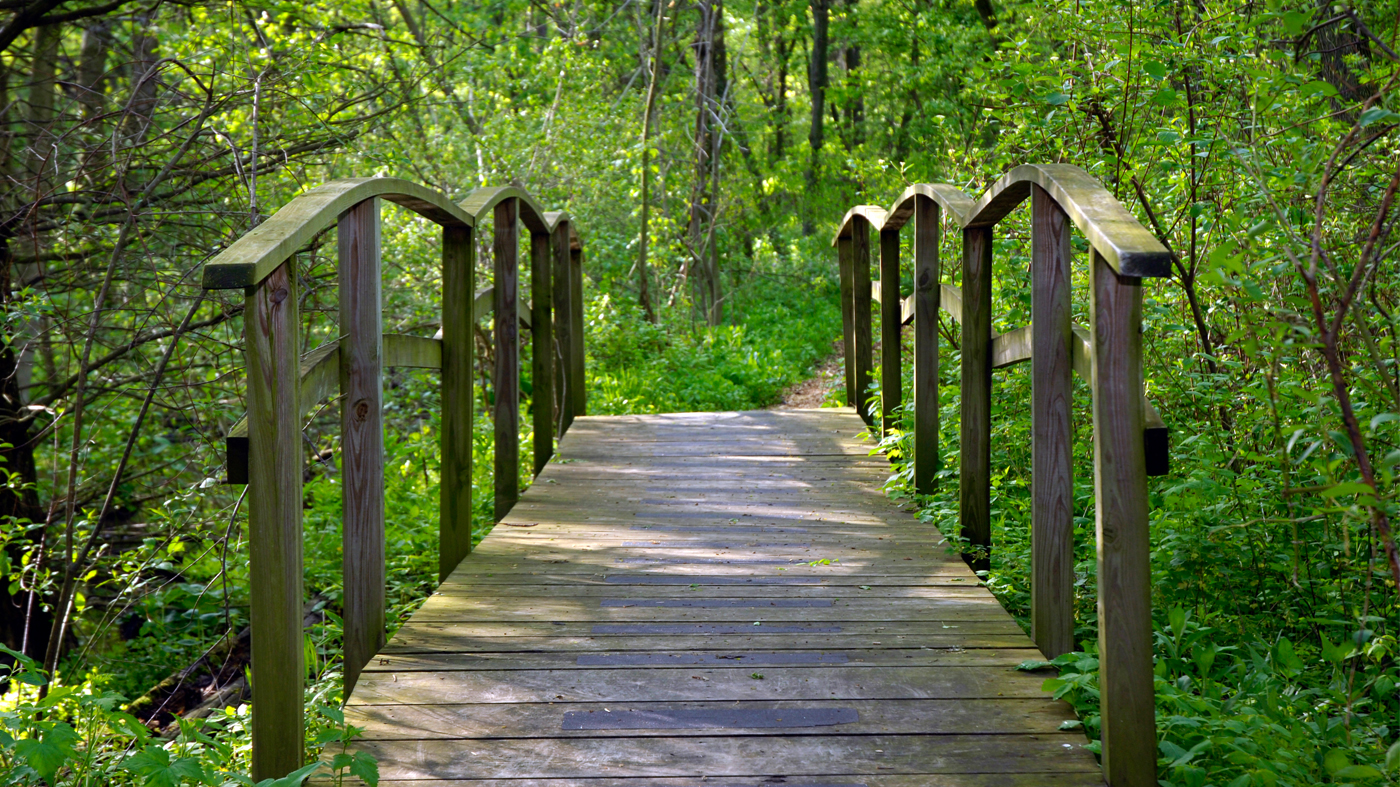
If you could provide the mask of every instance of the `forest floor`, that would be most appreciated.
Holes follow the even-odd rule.
[[[838,384],[843,371],[844,347],[844,340],[839,339],[832,343],[832,353],[814,366],[812,376],[790,387],[784,391],[780,402],[767,408],[775,410],[813,408],[821,407],[832,387]]]

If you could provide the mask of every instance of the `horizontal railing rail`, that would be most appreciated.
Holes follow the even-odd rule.
[[[567,213],[546,211],[520,187],[480,188],[459,204],[435,190],[392,177],[333,181],[304,193],[225,249],[202,271],[205,289],[243,289],[248,410],[227,436],[229,482],[248,484],[248,509],[253,686],[253,779],[280,777],[300,767],[304,759],[304,688],[302,532],[303,417],[321,401],[338,396],[341,414],[345,696],[349,696],[364,665],[385,643],[383,368],[399,366],[441,370],[439,575],[444,579],[473,548],[472,488],[474,324],[490,314],[517,316],[494,321],[494,511],[499,520],[519,498],[519,326],[526,326],[532,341],[534,468],[537,474],[553,454],[556,424],[560,434],[585,410],[581,238]],[[442,227],[442,328],[434,338],[383,333],[380,234],[380,199],[400,204]],[[335,225],[338,243],[339,339],[301,355],[295,255],[321,232]],[[492,223],[493,275],[490,288],[475,291],[475,235],[489,215]],[[529,300],[518,298],[519,226],[529,231]]]
[[[1168,472],[1167,427],[1144,395],[1141,334],[1142,278],[1169,276],[1171,255],[1098,181],[1077,166],[1018,165],[975,199],[946,184],[917,184],[905,190],[889,209],[861,204],[846,213],[833,240],[838,252],[846,358],[846,398],[872,426],[876,416],[865,407],[873,369],[871,301],[881,301],[880,428],[887,433],[894,425],[902,391],[901,326],[914,321],[914,479],[917,492],[933,492],[939,458],[938,311],[948,311],[961,325],[959,519],[971,566],[988,569],[991,555],[991,390],[993,370],[1028,360],[1032,362],[1032,637],[1048,658],[1074,649],[1074,585],[1072,439],[1072,375],[1088,380],[1092,393],[1103,768],[1111,787],[1155,786],[1156,737],[1153,690],[1147,476]],[[991,297],[994,228],[1027,198],[1032,202],[1032,323],[1001,334],[994,333]],[[1072,323],[1070,226],[1087,238],[1091,252],[1089,329]],[[943,217],[961,230],[961,289],[941,282],[939,242]],[[913,230],[914,294],[900,299],[900,231]],[[878,233],[879,280],[871,281],[871,231]]]

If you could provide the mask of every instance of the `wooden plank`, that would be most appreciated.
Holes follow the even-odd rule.
[[[517,198],[508,198],[494,203],[493,267],[495,298],[495,314],[494,421],[494,515],[496,520],[503,519],[519,497],[519,347],[518,320],[501,319],[499,315],[512,315],[517,313],[518,281],[518,228],[519,204]]]
[[[571,248],[569,269],[571,306],[570,311],[572,326],[570,333],[573,343],[569,356],[571,365],[570,388],[573,393],[573,414],[575,418],[586,415],[585,348],[583,293],[583,253],[581,248]]]
[[[842,238],[837,241],[841,307],[843,326],[843,341],[845,384],[845,404],[850,407],[857,407],[859,399],[856,389],[855,372],[854,271],[854,242],[849,238]]]
[[[1033,355],[1032,374],[1032,637],[1049,659],[1074,650],[1074,590],[1072,426],[1072,322],[1071,279],[1072,251],[1068,216],[1045,190],[1033,185],[1032,274]]]
[[[885,646],[896,648],[1020,649],[1033,647],[1031,640],[1023,634],[970,634],[959,629],[914,635],[864,634],[857,635],[822,633],[806,637],[725,635],[670,635],[663,637],[633,637],[555,636],[467,637],[456,631],[428,626],[418,626],[408,631],[402,630],[387,644],[382,654],[437,652],[447,649],[467,651],[507,651],[570,650],[580,652],[652,651],[675,652],[716,649],[779,650],[847,649]]]
[[[867,398],[872,376],[873,356],[872,343],[870,224],[864,217],[858,217],[853,221],[852,248],[852,272],[854,359],[854,382],[856,393],[855,407],[868,426],[874,424]]]
[[[730,665],[741,668],[778,666],[801,667],[819,671],[831,664],[842,664],[852,668],[917,667],[938,667],[949,666],[1010,669],[1027,660],[1039,659],[1041,653],[1035,648],[972,649],[954,648],[937,649],[865,647],[842,650],[770,650],[754,649],[641,652],[630,651],[580,653],[575,651],[384,654],[366,667],[366,672],[457,672],[468,670],[547,669],[551,670],[629,668],[642,666],[655,670],[690,670],[700,666],[720,667]],[[1062,712],[1060,705],[1048,704]]]
[[[517,505],[366,668],[347,708],[351,719],[372,729],[356,748],[376,752],[386,777],[597,781],[624,767],[645,787],[666,778],[734,784],[752,775],[807,787],[864,784],[918,772],[921,785],[996,769],[1040,776],[1068,772],[1096,778],[1080,733],[1059,730],[1070,711],[1040,690],[1044,676],[1013,669],[1039,651],[933,529],[875,492],[889,471],[877,458],[802,453],[802,445],[864,429],[854,412],[697,415],[579,419],[564,441],[587,453],[608,444],[619,457],[551,462]],[[883,758],[886,738],[917,745],[896,763],[853,766],[841,742],[852,738]],[[750,440],[749,429],[788,452],[769,456],[728,455]],[[689,432],[706,435],[683,456],[664,455]],[[734,764],[734,748],[745,740],[769,742]],[[784,747],[816,741],[800,759]],[[484,748],[510,742],[526,747],[493,753]],[[980,736],[997,746],[966,743]]]
[[[247,296],[245,311],[245,341],[249,412],[249,476],[248,513],[250,593],[250,625],[260,634],[252,641],[253,681],[259,688],[259,702],[252,716],[252,771],[254,779],[278,778],[300,767],[304,761],[303,693],[305,670],[302,642],[303,565],[301,520],[303,456],[299,402],[299,322],[295,264],[289,261],[272,270]]]
[[[1149,511],[1143,436],[1141,328],[1142,294],[1141,279],[1121,276],[1096,252],[1092,269],[1091,312],[1093,319],[1093,406],[1100,675],[1104,772],[1113,787],[1149,787],[1156,783],[1155,768],[1156,744],[1148,518]]]
[[[339,370],[341,395],[343,615],[344,631],[344,680],[346,696],[350,695],[362,666],[383,647],[385,636],[384,444],[382,375],[383,343],[380,255],[380,212],[377,198],[359,203],[342,214],[338,224],[340,333]]]
[[[933,494],[936,490],[936,474],[942,461],[939,452],[939,432],[940,428],[938,314],[940,308],[941,278],[939,251],[940,227],[940,209],[937,203],[925,196],[917,195],[914,206],[914,247],[915,269],[914,318],[914,382],[913,391],[915,415],[914,454],[914,487],[917,494]]]
[[[351,207],[380,196],[426,217],[443,226],[471,228],[475,219],[436,190],[396,178],[358,178],[332,181],[313,188],[284,205],[271,217],[238,239],[203,268],[203,285],[204,289],[235,289],[255,286]]]
[[[555,393],[558,435],[562,438],[572,424],[574,415],[571,381],[572,355],[574,350],[572,328],[572,293],[570,271],[570,259],[569,226],[567,222],[557,226],[551,238],[551,267],[554,320],[554,341],[553,356],[555,360]]]
[[[531,286],[532,388],[531,403],[534,449],[533,473],[537,475],[553,455],[554,449],[554,344],[551,308],[553,301],[551,266],[551,236],[546,233],[532,233],[531,238]]]
[[[559,721],[565,713],[606,715],[629,710],[654,713],[679,710],[800,711],[814,706],[810,701],[745,701],[741,704],[712,702],[646,703],[630,700],[616,708],[613,703],[498,704],[494,703],[354,706],[347,709],[347,722],[365,730],[363,740],[466,740],[491,738],[520,729],[540,730],[542,738],[712,736],[717,730],[702,728],[565,730]],[[1039,699],[985,699],[977,708],[956,700],[870,700],[822,701],[821,706],[849,709],[859,717],[856,722],[840,725],[839,733],[850,735],[1027,734],[1057,735],[1079,744],[1078,736],[1065,736],[1058,730],[1064,711]],[[734,727],[724,729],[724,735],[830,735],[832,727],[780,728]]]
[[[1020,774],[999,773],[993,774],[970,773],[894,775],[887,771],[879,771],[875,774],[864,774],[859,777],[859,784],[833,784],[826,778],[827,787],[963,787],[1103,787],[1102,777],[1096,772],[1088,771],[1062,773],[1043,772]],[[627,778],[534,779],[529,781],[529,787],[704,787],[708,783],[693,776],[676,778],[641,777]],[[439,779],[405,780],[388,779],[379,781],[380,787],[521,787],[520,780],[481,779],[443,780]],[[771,775],[726,777],[724,785],[735,787],[772,787]],[[814,780],[806,779],[799,782],[785,782],[793,787],[815,787]]]
[[[475,249],[472,229],[449,228],[442,230],[442,282],[443,324],[441,394],[442,407],[440,485],[439,581],[446,579],[472,548],[472,467],[474,398],[473,373],[474,339],[471,313],[474,288]]]
[[[853,783],[866,783],[862,774],[958,773],[1037,773],[1052,770],[1092,772],[1096,767],[1092,755],[1068,741],[1082,738],[1062,735],[874,736],[827,735],[784,739],[743,737],[516,740],[504,739],[475,741],[465,749],[458,741],[421,741],[407,747],[393,742],[369,741],[357,747],[377,757],[382,777],[389,779],[422,778],[445,773],[461,776],[497,773],[517,779],[572,778],[603,775],[622,776],[688,776],[702,784],[697,767],[704,763],[706,780],[753,774],[760,763],[766,773],[786,774],[791,785],[831,784],[830,763],[839,763]]]
[[[764,667],[762,680],[752,678],[752,667],[718,668],[699,666],[687,671],[686,677],[645,667],[626,669],[524,670],[445,672],[365,673],[349,705],[436,705],[450,703],[527,703],[563,700],[569,702],[643,702],[738,701],[780,699],[804,701],[854,699],[858,700],[1023,698],[1044,701],[1040,686],[1046,676],[984,667],[892,667],[870,668],[826,664],[818,673],[809,667]]]
[[[962,536],[969,541],[966,558],[973,570],[988,570],[990,566],[990,472],[991,342],[992,230],[989,226],[963,230],[961,385],[960,527]]]
[[[901,403],[902,390],[900,270],[900,238],[898,230],[881,230],[879,235],[880,249],[880,284],[882,298],[881,319],[881,429],[883,434],[888,434],[898,426],[896,410]]]

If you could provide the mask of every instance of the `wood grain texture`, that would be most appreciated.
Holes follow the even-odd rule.
[[[551,266],[553,314],[553,347],[551,351],[554,362],[554,395],[557,418],[555,427],[560,438],[566,433],[574,418],[571,379],[571,372],[573,345],[570,264],[569,226],[560,224],[551,236]]]
[[[208,289],[229,289],[244,288],[256,285],[320,232],[338,220],[341,213],[370,198],[383,197],[443,225],[468,228],[474,226],[474,217],[453,203],[442,193],[414,183],[394,178],[361,178],[332,181],[316,187],[287,203],[271,217],[241,237],[206,265],[203,271],[203,288]]]
[[[872,376],[873,358],[872,333],[870,227],[870,222],[863,216],[857,216],[853,223],[852,248],[852,269],[854,364],[855,407],[863,420],[872,425],[874,421],[867,398]]]
[[[1071,277],[1072,254],[1069,218],[1045,190],[1033,185],[1032,208],[1032,507],[1032,637],[1049,659],[1074,650],[1074,592],[1072,426],[1072,328]]]
[[[250,589],[250,624],[257,633],[251,643],[255,707],[252,717],[252,770],[254,780],[280,777],[301,766],[304,760],[303,692],[305,671],[302,632],[303,565],[301,524],[303,455],[298,391],[300,374],[298,301],[292,261],[276,267],[247,297],[245,315],[245,349],[248,374],[249,429],[249,470],[248,517]]]
[[[880,249],[879,265],[880,269],[881,307],[881,429],[883,434],[888,434],[898,426],[896,410],[901,404],[902,386],[901,333],[900,260],[900,236],[898,230],[882,230],[879,235]]]
[[[500,316],[517,314],[518,282],[518,199],[508,198],[492,202],[494,213],[493,252],[493,282],[495,301],[495,349],[493,422],[494,426],[494,515],[497,520],[504,518],[519,497],[519,327],[517,319],[504,319]]]
[[[552,246],[551,235],[547,233],[531,233],[531,302],[532,380],[531,409],[534,445],[533,472],[537,475],[553,455],[554,447],[555,404],[554,389],[554,344],[552,310],[553,299],[552,274]]]
[[[447,227],[442,231],[442,374],[441,379],[440,482],[439,580],[444,580],[472,549],[472,466],[474,398],[473,373],[474,342],[472,312],[475,260],[473,230]]]
[[[848,237],[839,239],[837,243],[843,337],[843,343],[845,387],[845,406],[856,407],[859,399],[855,381],[855,332],[854,309],[854,241]]]
[[[585,369],[586,359],[585,348],[583,294],[583,252],[581,247],[570,247],[570,307],[572,348],[569,355],[571,366],[570,381],[573,403],[573,417],[586,416],[586,404]]]
[[[378,199],[371,198],[342,213],[338,224],[340,333],[339,364],[341,403],[343,612],[344,632],[344,683],[347,696],[354,687],[361,668],[384,644],[385,569],[383,388],[382,383],[383,353],[380,254],[380,213]]]
[[[1156,748],[1148,518],[1149,508],[1143,440],[1141,314],[1142,310],[1142,280],[1118,275],[1102,256],[1094,254],[1090,311],[1093,319],[1093,407],[1100,675],[1104,770],[1112,787],[1149,787],[1156,784],[1155,768]]]
[[[915,274],[914,313],[914,380],[913,391],[915,415],[914,458],[914,490],[920,494],[932,494],[936,489],[936,474],[941,463],[939,451],[939,433],[940,429],[938,315],[941,301],[939,244],[941,224],[940,206],[933,199],[917,194],[913,205]]]
[[[969,541],[969,552],[964,556],[975,570],[987,570],[990,566],[990,471],[991,343],[992,230],[989,226],[963,230],[961,385],[960,523],[962,536]]]
[[[353,746],[374,754],[386,779],[415,779],[427,784],[559,784],[628,776],[640,787],[671,779],[690,787],[707,783],[878,784],[902,774],[918,785],[1091,784],[1100,777],[1079,732],[1059,729],[1073,712],[1040,689],[1045,676],[1013,669],[1039,652],[962,561],[943,552],[939,533],[875,491],[890,471],[884,461],[808,452],[862,446],[863,423],[851,409],[578,418],[549,464],[510,512],[368,666],[347,704],[347,720],[368,730]],[[764,440],[786,447],[785,456],[733,455],[735,446]],[[788,714],[837,713],[840,720],[821,726],[783,724]],[[659,728],[630,728],[612,714],[677,720]],[[685,456],[653,456],[656,444],[684,446]],[[685,726],[700,711],[729,721]],[[774,489],[790,493],[782,502],[768,497]],[[649,562],[699,558],[715,563]]]

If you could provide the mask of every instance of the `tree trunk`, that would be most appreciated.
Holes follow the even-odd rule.
[[[719,155],[722,142],[722,129],[717,122],[722,110],[727,67],[722,15],[722,0],[699,0],[695,47],[696,122],[694,136],[695,169],[687,236],[691,259],[694,308],[709,325],[718,325],[722,318],[721,285],[715,240]]]
[[[824,141],[824,121],[826,90],[828,86],[829,26],[830,0],[810,0],[812,15],[812,46],[809,64],[809,89],[811,104],[809,135],[809,160],[805,175],[806,187],[806,209],[803,220],[804,235],[812,235],[815,231],[815,225],[810,212],[812,206],[817,204],[816,194],[819,157]]]
[[[639,289],[639,303],[647,320],[655,324],[656,318],[650,295],[648,254],[649,248],[650,180],[650,134],[655,107],[661,69],[660,62],[664,36],[665,0],[656,0],[655,24],[652,39],[652,52],[649,61],[649,79],[644,111],[641,146],[640,232],[637,269]]]

